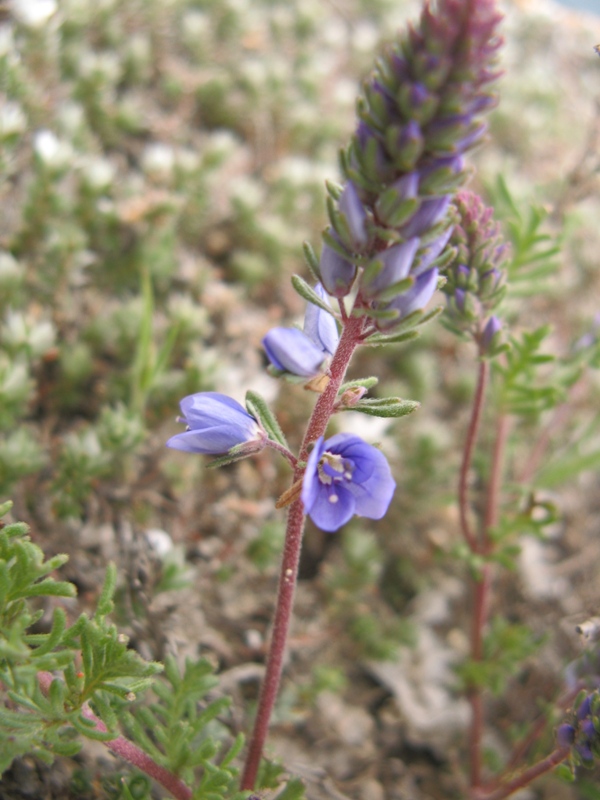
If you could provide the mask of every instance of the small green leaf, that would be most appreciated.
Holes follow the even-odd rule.
[[[350,381],[343,384],[338,391],[338,395],[342,395],[346,391],[350,389],[362,387],[367,389],[371,389],[378,384],[378,378],[373,376],[367,378],[359,379]]]
[[[245,401],[246,408],[249,414],[257,419],[262,425],[266,431],[270,439],[277,442],[288,449],[289,447],[282,430],[275,416],[264,399],[257,393],[249,390],[246,394]]]
[[[369,346],[381,346],[387,344],[395,344],[413,340],[419,337],[420,335],[419,331],[413,330],[407,331],[395,334],[374,334],[366,339],[364,343]]]
[[[310,243],[304,241],[303,246],[303,251],[307,265],[315,282],[321,282],[320,269],[320,264],[315,252]]]
[[[293,274],[291,279],[292,285],[296,292],[308,302],[317,306],[331,315],[335,317],[333,310],[330,305],[319,296],[305,280],[298,275]]]
[[[104,584],[98,601],[95,616],[96,620],[111,613],[114,607],[113,598],[116,586],[117,576],[117,570],[114,562],[110,562],[107,566]]]
[[[371,416],[375,416],[385,418],[397,418],[408,415],[414,411],[420,406],[419,402],[411,400],[406,400],[396,397],[388,398],[371,398],[363,399],[356,405],[345,410],[357,411]]]

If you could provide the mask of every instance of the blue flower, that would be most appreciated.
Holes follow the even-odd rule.
[[[262,342],[271,364],[278,370],[304,378],[310,378],[324,370],[329,357],[333,355],[337,347],[339,336],[336,322],[332,315],[316,305],[308,303],[303,331],[293,328],[276,327],[267,333]],[[327,294],[319,283],[313,288],[322,300],[327,301]]]
[[[265,432],[258,423],[238,402],[227,396],[216,392],[201,392],[183,398],[180,405],[183,416],[177,419],[187,425],[187,430],[172,437],[167,442],[168,447],[188,452],[215,455],[228,453],[235,447],[254,453],[261,449],[267,437]]]
[[[301,496],[306,512],[317,526],[325,531],[332,532],[339,529],[355,515],[376,519],[382,518],[388,509],[396,485],[385,457],[379,450],[365,442],[358,436],[341,433],[325,441],[322,436],[317,440],[309,457],[303,483]]]

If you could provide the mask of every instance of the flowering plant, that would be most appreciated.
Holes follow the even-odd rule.
[[[468,732],[452,749],[453,769],[463,755],[468,768],[451,789],[474,800],[501,800],[554,769],[572,780],[600,756],[599,646],[597,617],[579,626],[587,649],[550,691],[541,685],[530,702],[545,711],[522,737],[505,735],[494,766],[485,749],[494,704],[542,639],[502,609],[504,580],[528,537],[540,540],[557,517],[555,502],[541,491],[600,462],[597,450],[578,449],[598,428],[568,425],[588,366],[599,366],[598,319],[561,358],[548,353],[549,327],[530,328],[557,249],[542,228],[545,211],[535,208],[523,219],[503,182],[490,190],[495,211],[465,185],[473,173],[470,151],[485,140],[487,112],[495,106],[500,17],[494,0],[425,0],[420,18],[388,46],[361,88],[354,134],[340,156],[341,184],[327,183],[327,224],[319,247],[303,246],[309,276],[293,275],[292,286],[306,304],[302,329],[280,325],[260,334],[269,375],[294,383],[280,397],[304,395],[313,407],[300,435],[291,405],[276,415],[260,394],[249,389],[242,400],[204,389],[217,383],[203,346],[223,333],[212,321],[211,303],[164,296],[175,232],[195,230],[199,195],[205,190],[215,225],[234,230],[235,257],[221,260],[221,231],[207,237],[206,253],[253,288],[274,261],[289,257],[288,228],[278,241],[277,224],[258,225],[252,179],[227,195],[232,216],[223,227],[220,187],[210,170],[235,143],[217,130],[246,92],[251,107],[262,94],[246,61],[226,92],[219,70],[193,93],[165,79],[168,104],[193,98],[211,130],[203,158],[156,144],[145,149],[139,163],[153,189],[139,204],[107,196],[112,164],[79,158],[79,110],[97,123],[99,141],[112,153],[122,125],[140,133],[121,98],[132,76],[145,68],[148,85],[161,85],[162,57],[153,66],[143,38],[133,38],[119,67],[108,52],[75,70],[71,19],[41,27],[15,3],[16,41],[27,41],[35,74],[42,73],[36,48],[64,28],[66,46],[56,64],[74,81],[73,105],[65,109],[58,128],[77,130],[72,149],[48,130],[34,133],[32,157],[36,172],[27,197],[24,223],[10,246],[43,284],[28,320],[11,309],[32,276],[20,284],[18,260],[0,251],[0,427],[11,433],[0,445],[0,479],[13,482],[35,462],[59,516],[74,517],[91,497],[109,520],[128,557],[129,580],[117,589],[117,569],[110,565],[93,614],[71,620],[75,586],[54,576],[67,557],[43,555],[22,524],[0,524],[0,769],[24,754],[74,756],[81,736],[95,739],[181,800],[256,800],[275,788],[279,800],[302,798],[301,782],[287,779],[262,757],[284,667],[306,520],[328,535],[321,538],[346,560],[347,575],[326,576],[317,591],[330,594],[326,607],[338,629],[356,634],[370,671],[402,705],[409,672],[384,639],[385,624],[359,594],[369,579],[370,598],[396,593],[386,610],[403,606],[421,573],[416,547],[428,547],[442,583],[450,569],[470,603],[462,603],[470,617],[468,635],[454,637],[452,675],[433,679],[436,696],[447,692]],[[223,719],[228,699],[220,694],[208,659],[177,659],[151,592],[178,591],[190,579],[165,531],[130,532],[148,513],[144,503],[126,502],[132,475],[157,507],[178,508],[184,481],[198,478],[195,456],[211,456],[208,466],[218,467],[256,456],[256,471],[244,464],[228,474],[250,496],[248,474],[290,483],[272,505],[260,489],[262,506],[286,524],[272,634],[264,651],[258,630],[249,632],[243,647],[267,664],[249,665],[262,684],[249,743]],[[475,357],[476,381],[463,444],[437,450],[409,424],[397,450],[389,439],[395,420],[418,410],[421,402],[385,394],[384,375],[402,380],[417,349],[400,359],[396,346],[414,341],[435,317],[440,320],[417,345],[422,350],[437,338],[447,358],[467,364],[469,350]],[[139,264],[139,297],[106,320],[101,316],[72,351],[48,320],[38,320],[46,296],[69,285],[84,293],[88,274],[107,281],[108,293],[131,292],[131,264]],[[116,405],[103,408],[97,424],[69,432],[50,481],[40,446],[26,428],[10,430],[24,407],[36,418],[55,403],[80,422],[91,414],[87,394],[93,367],[124,363],[130,355],[130,369],[105,386]],[[421,500],[445,521],[407,544],[408,555],[385,564],[361,536],[415,526],[408,512]],[[173,453],[156,457],[166,464],[160,492],[146,492],[147,420],[157,423],[182,395],[180,425],[166,443]],[[230,35],[235,3],[190,10],[180,26],[195,57],[213,44],[206,39],[206,14],[218,16],[217,47]],[[25,86],[18,58],[4,58],[8,88],[37,125],[48,109]],[[261,172],[284,207],[259,124],[251,171]],[[123,800],[149,800],[154,789],[137,774],[118,789]],[[0,137],[10,148],[19,140],[20,105],[3,114]],[[197,553],[225,583],[230,565],[200,540]],[[115,600],[130,613],[132,644],[108,621]],[[227,475],[199,480],[199,507],[216,498]],[[437,505],[436,479],[457,462],[456,506],[445,483]],[[394,748],[411,736],[413,697],[394,732]],[[160,663],[142,659],[141,617],[145,617]],[[276,40],[287,17],[269,6],[263,20]],[[435,630],[414,645],[439,666]],[[470,390],[440,370],[437,381],[458,398]],[[567,458],[552,462],[550,443],[566,431]],[[355,355],[378,376],[346,377]],[[63,196],[76,186],[80,201],[67,224]],[[90,23],[96,41],[114,42],[110,8],[103,35]],[[165,554],[160,579],[152,582],[151,553]],[[432,749],[441,713],[426,709]],[[106,273],[95,269],[94,248],[106,247]],[[260,259],[241,249],[257,239],[265,249]],[[32,510],[34,493],[26,482],[20,506]],[[259,544],[275,551],[270,520]],[[244,49],[255,50],[263,33],[244,36]],[[446,424],[447,403],[441,411],[448,440],[462,423]],[[54,409],[44,435],[54,450]],[[52,0],[40,11],[42,23],[58,9]],[[269,463],[273,451],[286,462],[277,472]],[[62,373],[61,390],[48,390],[55,372]],[[361,415],[380,418],[379,426],[360,425]],[[234,526],[232,536],[239,548],[246,532]],[[152,687],[152,700],[138,704],[137,696]],[[294,686],[299,698],[321,690]],[[152,47],[160,54],[164,37],[152,36]],[[55,320],[67,318],[61,296]],[[136,171],[126,191],[141,184]],[[191,203],[179,202],[187,186]]]

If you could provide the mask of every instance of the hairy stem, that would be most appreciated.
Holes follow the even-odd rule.
[[[489,373],[489,364],[486,359],[480,360],[477,384],[473,404],[471,416],[467,433],[459,477],[458,495],[461,530],[468,545],[472,552],[476,553],[479,549],[477,537],[471,526],[469,517],[468,480],[474,448],[478,432],[482,414],[484,397]]]
[[[103,743],[110,751],[142,771],[157,782],[177,800],[190,800],[192,796],[192,790],[170,771],[159,765],[146,753],[124,737],[120,736]],[[109,731],[106,726],[92,711],[86,702],[82,707],[82,713],[85,718],[95,723],[96,730],[103,732]],[[55,678],[50,672],[39,672],[38,677],[38,682],[44,694],[48,693],[50,686]]]
[[[268,731],[269,723],[279,688],[297,578],[305,516],[301,499],[297,499],[290,505],[278,589],[277,600],[265,676],[260,693],[257,714],[249,746],[241,784],[242,789],[253,790]],[[348,317],[345,321],[341,338],[331,364],[328,384],[316,403],[309,421],[300,452],[299,461],[306,462],[309,445],[323,435],[333,412],[338,393],[354,350],[359,342],[364,323],[363,318]],[[293,485],[302,479],[305,468],[296,466],[293,478]]]

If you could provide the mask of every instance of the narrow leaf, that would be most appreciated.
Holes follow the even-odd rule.
[[[275,416],[264,399],[257,393],[250,390],[246,392],[245,401],[246,408],[249,414],[257,419],[262,424],[270,439],[289,449],[287,442],[279,424]]]
[[[296,292],[308,302],[317,306],[331,315],[335,317],[335,314],[331,306],[319,296],[305,280],[298,275],[294,274],[291,279],[292,285]]]

